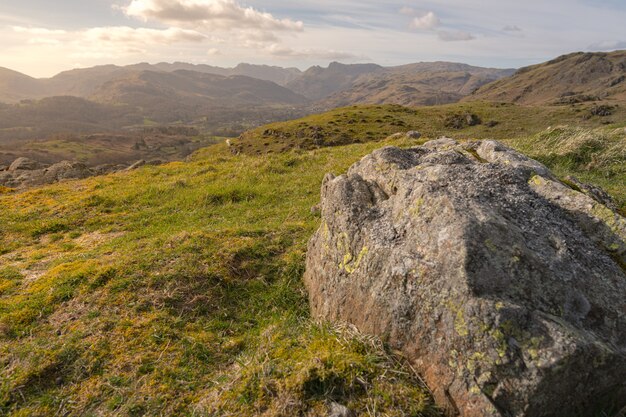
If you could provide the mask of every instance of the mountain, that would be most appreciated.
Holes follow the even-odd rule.
[[[102,85],[90,98],[98,102],[113,104],[124,104],[141,108],[145,116],[163,123],[169,123],[177,121],[190,121],[205,114],[224,109],[243,110],[258,107],[289,106],[301,106],[307,103],[307,99],[275,83],[244,76],[224,76],[184,70],[178,70],[171,72],[139,71],[112,80]]]
[[[273,66],[262,65],[240,64],[233,68],[224,68],[205,65],[197,65],[179,62],[154,64],[142,63],[125,66],[105,65],[71,70],[62,72],[51,78],[36,79],[12,70],[0,68],[0,102],[13,103],[25,99],[38,99],[46,97],[70,95],[80,97],[88,97],[92,95],[105,84],[117,78],[128,76],[139,71],[148,71],[168,73],[183,70],[225,76],[245,76],[266,81],[270,81],[283,86],[301,76],[302,72],[296,68],[284,68]]]
[[[0,102],[16,102],[26,98],[30,98],[39,94],[42,92],[42,86],[40,81],[21,73],[5,68],[0,67]]]
[[[520,69],[512,76],[484,86],[464,100],[471,101],[480,100],[517,103],[529,105],[540,104],[559,104],[598,100],[626,100],[626,51],[616,51],[609,53],[575,53],[562,56],[548,62]]]
[[[315,66],[310,68],[306,71],[298,78],[286,84],[289,89],[306,97],[312,100],[319,100],[339,91],[349,88],[356,79],[361,75],[382,70],[384,68],[375,64],[355,64],[349,65],[333,62],[326,68]]]
[[[512,74],[514,70],[509,70],[475,67],[470,65],[444,62],[420,63],[388,68],[359,76],[349,88],[335,93],[320,102],[321,106],[325,108],[333,108],[357,104],[397,104],[411,106],[444,104],[456,102],[483,85]]]

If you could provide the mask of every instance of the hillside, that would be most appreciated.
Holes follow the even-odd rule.
[[[396,105],[364,106],[355,106],[337,109],[291,121],[275,123],[248,131],[232,142],[234,151],[249,154],[273,153],[291,149],[314,149],[323,146],[335,146],[380,139],[398,132],[417,131],[428,138],[443,135],[458,139],[477,138],[503,138],[510,139],[534,135],[550,127],[567,124],[593,128],[626,120],[626,107],[616,108],[611,116],[593,115],[595,106],[591,104],[582,104],[575,107],[563,106],[522,106],[510,104],[484,103],[463,103],[438,106],[411,108]]]
[[[321,101],[320,106],[326,108],[334,108],[357,104],[396,104],[408,106],[437,105],[457,102],[478,88],[493,81],[512,74],[514,70],[505,70],[474,67],[468,65],[440,62],[435,63],[421,63],[389,68],[359,76],[350,87],[333,94]]]
[[[311,324],[301,279],[307,240],[319,225],[319,217],[309,209],[318,202],[321,182],[325,172],[341,173],[360,158],[383,145],[411,146],[428,139],[411,140],[404,137],[382,140],[382,130],[369,139],[360,130],[353,132],[353,145],[291,151],[270,155],[234,155],[224,143],[198,152],[191,162],[144,168],[133,172],[64,183],[30,191],[0,195],[0,357],[3,383],[0,387],[0,413],[8,415],[210,415],[217,412],[230,415],[323,415],[336,402],[364,415],[375,406],[379,414],[438,416],[426,390],[402,359],[384,350],[380,343],[346,329]],[[545,163],[562,178],[569,174],[608,188],[625,208],[626,155],[623,132],[625,117],[619,125],[591,129],[559,127],[532,134],[521,133],[508,143]],[[420,120],[428,137],[450,132],[441,129],[436,115],[416,117],[416,110],[396,106],[351,108],[342,110],[347,119],[337,125],[338,130],[358,127],[348,122],[355,116]],[[529,123],[524,132],[537,129],[539,124],[525,108],[502,106],[502,112]],[[511,125],[490,135],[502,139],[499,135],[523,127]],[[342,117],[338,112],[323,117]]]
[[[626,101],[626,51],[616,51],[609,53],[576,53],[565,55],[545,63],[520,69],[512,76],[482,87],[473,94],[467,97],[464,101],[474,101],[479,100],[516,103],[528,105],[553,104],[567,104],[597,100],[616,101]]]
[[[355,64],[349,65],[333,62],[326,69],[318,66],[311,67],[298,78],[286,84],[287,88],[312,100],[319,100],[335,92],[349,88],[356,79],[361,75],[378,71],[384,68],[375,64]]]
[[[44,87],[41,84],[39,80],[9,69],[0,67],[0,102],[16,102],[27,98],[38,97],[42,92]]]
[[[55,133],[88,133],[105,132],[119,129],[125,126],[143,123],[143,116],[129,106],[98,103],[81,98],[69,96],[59,96],[46,98],[36,101],[23,102],[18,104],[0,107],[0,143],[11,140],[34,138],[40,138]]]

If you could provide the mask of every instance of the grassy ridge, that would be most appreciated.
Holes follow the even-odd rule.
[[[356,106],[338,109],[292,121],[275,123],[245,132],[239,139],[231,141],[239,152],[249,154],[257,154],[283,152],[292,149],[313,149],[325,146],[333,146],[380,140],[397,132],[413,130],[421,132],[424,136],[433,138],[445,135],[456,139],[513,138],[525,138],[539,133],[549,127],[560,125],[574,125],[584,128],[593,128],[620,121],[626,120],[626,110],[625,106],[615,107],[613,115],[606,117],[592,116],[591,111],[593,104],[580,104],[569,106],[528,107],[509,104],[487,103],[463,103],[440,106],[409,108],[396,105]],[[478,123],[471,126],[466,123],[465,118],[469,115],[476,115]]]
[[[0,414],[19,416],[70,415],[288,415],[323,412],[333,400],[364,413],[368,408],[394,415],[435,414],[425,390],[376,344],[308,321],[307,301],[300,282],[306,242],[319,221],[309,210],[317,201],[323,172],[343,172],[354,160],[378,146],[371,144],[339,149],[265,157],[234,157],[222,145],[197,154],[195,162],[143,168],[139,171],[66,183],[0,198],[0,368]]]

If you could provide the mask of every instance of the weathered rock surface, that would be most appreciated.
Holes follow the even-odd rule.
[[[9,166],[8,171],[33,170],[42,169],[44,166],[38,162],[25,157],[21,157],[17,159]]]
[[[626,220],[596,199],[558,181],[546,167],[494,141],[459,144],[448,138],[405,150],[389,147],[373,152],[351,167],[346,176],[326,176],[322,188],[322,225],[310,242],[305,277],[313,313],[317,318],[354,323],[363,332],[379,335],[407,355],[432,389],[436,399],[450,415],[534,417],[591,415],[602,405],[614,400],[619,407],[626,405]]]

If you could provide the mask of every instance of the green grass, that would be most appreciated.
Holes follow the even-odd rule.
[[[493,103],[463,103],[439,106],[409,108],[396,105],[356,106],[338,109],[292,121],[275,123],[255,129],[245,133],[233,143],[240,152],[248,154],[257,154],[283,152],[292,149],[313,149],[325,146],[333,146],[381,140],[395,133],[416,130],[422,133],[425,137],[434,138],[444,135],[457,139],[516,138],[525,138],[538,133],[549,127],[565,124],[588,128],[600,127],[607,123],[615,125],[626,120],[626,108],[619,106],[611,117],[589,117],[589,110],[593,104],[583,104],[571,106],[532,107]],[[482,123],[457,129],[449,125],[450,116],[474,114],[479,117]]]
[[[364,126],[334,122],[339,129],[363,129],[372,130],[374,141],[310,150],[292,150],[271,155],[233,155],[224,144],[199,151],[191,162],[152,167],[15,193],[8,189],[0,192],[0,415],[20,416],[173,415],[189,416],[290,415],[323,415],[332,401],[343,403],[361,415],[429,416],[438,414],[420,380],[403,366],[403,360],[387,352],[379,343],[348,330],[310,322],[307,299],[301,280],[307,242],[320,221],[309,209],[318,202],[321,181],[325,172],[341,173],[363,156],[383,145],[411,146],[420,142],[403,139],[379,140],[390,132],[384,124],[375,131],[378,116],[411,117],[418,110],[389,106],[372,107],[374,122]],[[608,188],[625,208],[624,134],[612,128],[543,130],[538,121],[526,130],[539,130],[526,136],[508,136],[505,125],[497,137],[543,161],[560,176],[573,175]],[[362,107],[315,117],[338,121],[342,113],[355,118]],[[479,116],[485,121],[497,113],[503,121],[509,108],[496,106]],[[420,129],[433,137],[439,136],[438,124]],[[458,136],[471,136],[471,129],[489,129],[484,126],[467,129]]]
[[[343,172],[356,159],[379,145],[369,144],[268,157],[232,156],[223,145],[199,153],[194,161],[72,182],[0,197],[0,359],[0,414],[19,416],[70,415],[296,415],[300,413],[323,413],[334,400],[362,413],[374,408],[389,415],[437,415],[427,393],[417,379],[379,346],[356,334],[309,322],[308,305],[300,280],[303,270],[306,243],[319,221],[309,210],[317,202],[323,172]]]

